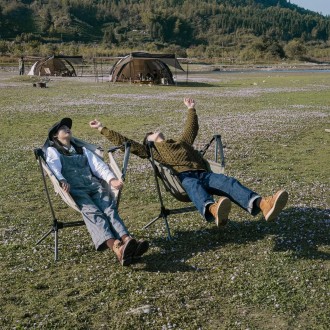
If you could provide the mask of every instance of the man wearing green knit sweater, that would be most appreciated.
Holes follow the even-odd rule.
[[[115,131],[103,126],[101,122],[96,119],[90,122],[90,127],[97,129],[115,145],[120,145],[128,141],[131,143],[131,152],[136,155],[142,158],[148,158],[149,156],[147,145],[148,140],[154,142],[155,150],[153,155],[155,160],[173,169],[189,197],[200,213],[207,221],[215,221],[218,227],[227,224],[229,214],[231,209],[231,202],[233,202],[254,216],[262,211],[266,221],[270,221],[275,220],[278,215],[286,205],[288,198],[288,194],[284,189],[277,192],[272,196],[266,197],[262,197],[253,191],[242,185],[237,179],[221,174],[212,173],[208,171],[207,163],[200,153],[193,146],[199,127],[198,122],[198,118],[195,107],[195,101],[190,98],[185,98],[184,103],[188,109],[186,124],[180,137],[176,139],[166,139],[162,132],[151,132],[146,134],[143,143],[139,143],[126,137]],[[215,202],[212,195],[220,196],[219,200]]]

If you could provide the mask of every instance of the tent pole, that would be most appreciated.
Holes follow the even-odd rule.
[[[95,80],[96,83],[97,81],[97,74],[96,61],[94,56],[93,58],[93,68]]]
[[[131,72],[131,66],[132,62],[130,60],[129,64],[129,68],[130,76],[129,80],[130,78],[130,85],[132,83]]]
[[[101,57],[101,71],[102,83],[103,81],[103,60]]]
[[[177,70],[175,65],[175,84],[177,87]],[[175,55],[175,63],[177,61],[176,54]]]

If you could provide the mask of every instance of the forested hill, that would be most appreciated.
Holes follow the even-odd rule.
[[[132,46],[138,46],[148,42],[177,45],[181,47],[190,47],[196,45],[218,45],[224,42],[223,36],[235,34],[237,36],[252,35],[257,37],[264,36],[269,36],[279,41],[287,42],[296,38],[307,41],[316,40],[328,41],[330,37],[330,17],[321,15],[301,8],[285,0],[130,0],[56,0],[16,1],[0,0],[0,39],[29,41],[36,39],[43,42],[48,41],[54,42],[58,41],[67,42],[73,41],[89,43],[96,42],[105,42],[110,45],[117,44]]]

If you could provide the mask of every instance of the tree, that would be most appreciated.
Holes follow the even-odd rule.
[[[154,39],[163,41],[164,39],[164,33],[162,25],[158,22],[152,22],[150,30],[151,37]]]
[[[6,55],[9,50],[9,48],[7,42],[6,42],[2,40],[0,40],[0,54],[2,55]]]
[[[44,15],[41,16],[41,31],[44,33],[48,32],[52,24],[52,18],[49,10],[48,7],[45,11]]]
[[[300,60],[303,59],[307,52],[305,47],[300,40],[293,40],[289,42],[285,48],[285,52],[288,57],[292,59]]]
[[[104,44],[109,44],[107,45],[116,44],[118,43],[118,39],[117,41],[113,28],[112,27],[110,28],[104,32],[103,41]]]

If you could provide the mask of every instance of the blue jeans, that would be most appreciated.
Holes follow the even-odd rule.
[[[202,216],[208,221],[214,220],[213,216],[208,211],[207,205],[214,203],[213,195],[229,197],[228,198],[233,202],[254,216],[258,214],[261,210],[255,205],[254,201],[260,197],[259,195],[241,184],[239,181],[234,178],[225,175],[202,171],[187,171],[178,174],[178,177],[181,182],[183,187],[191,200],[194,204]]]

